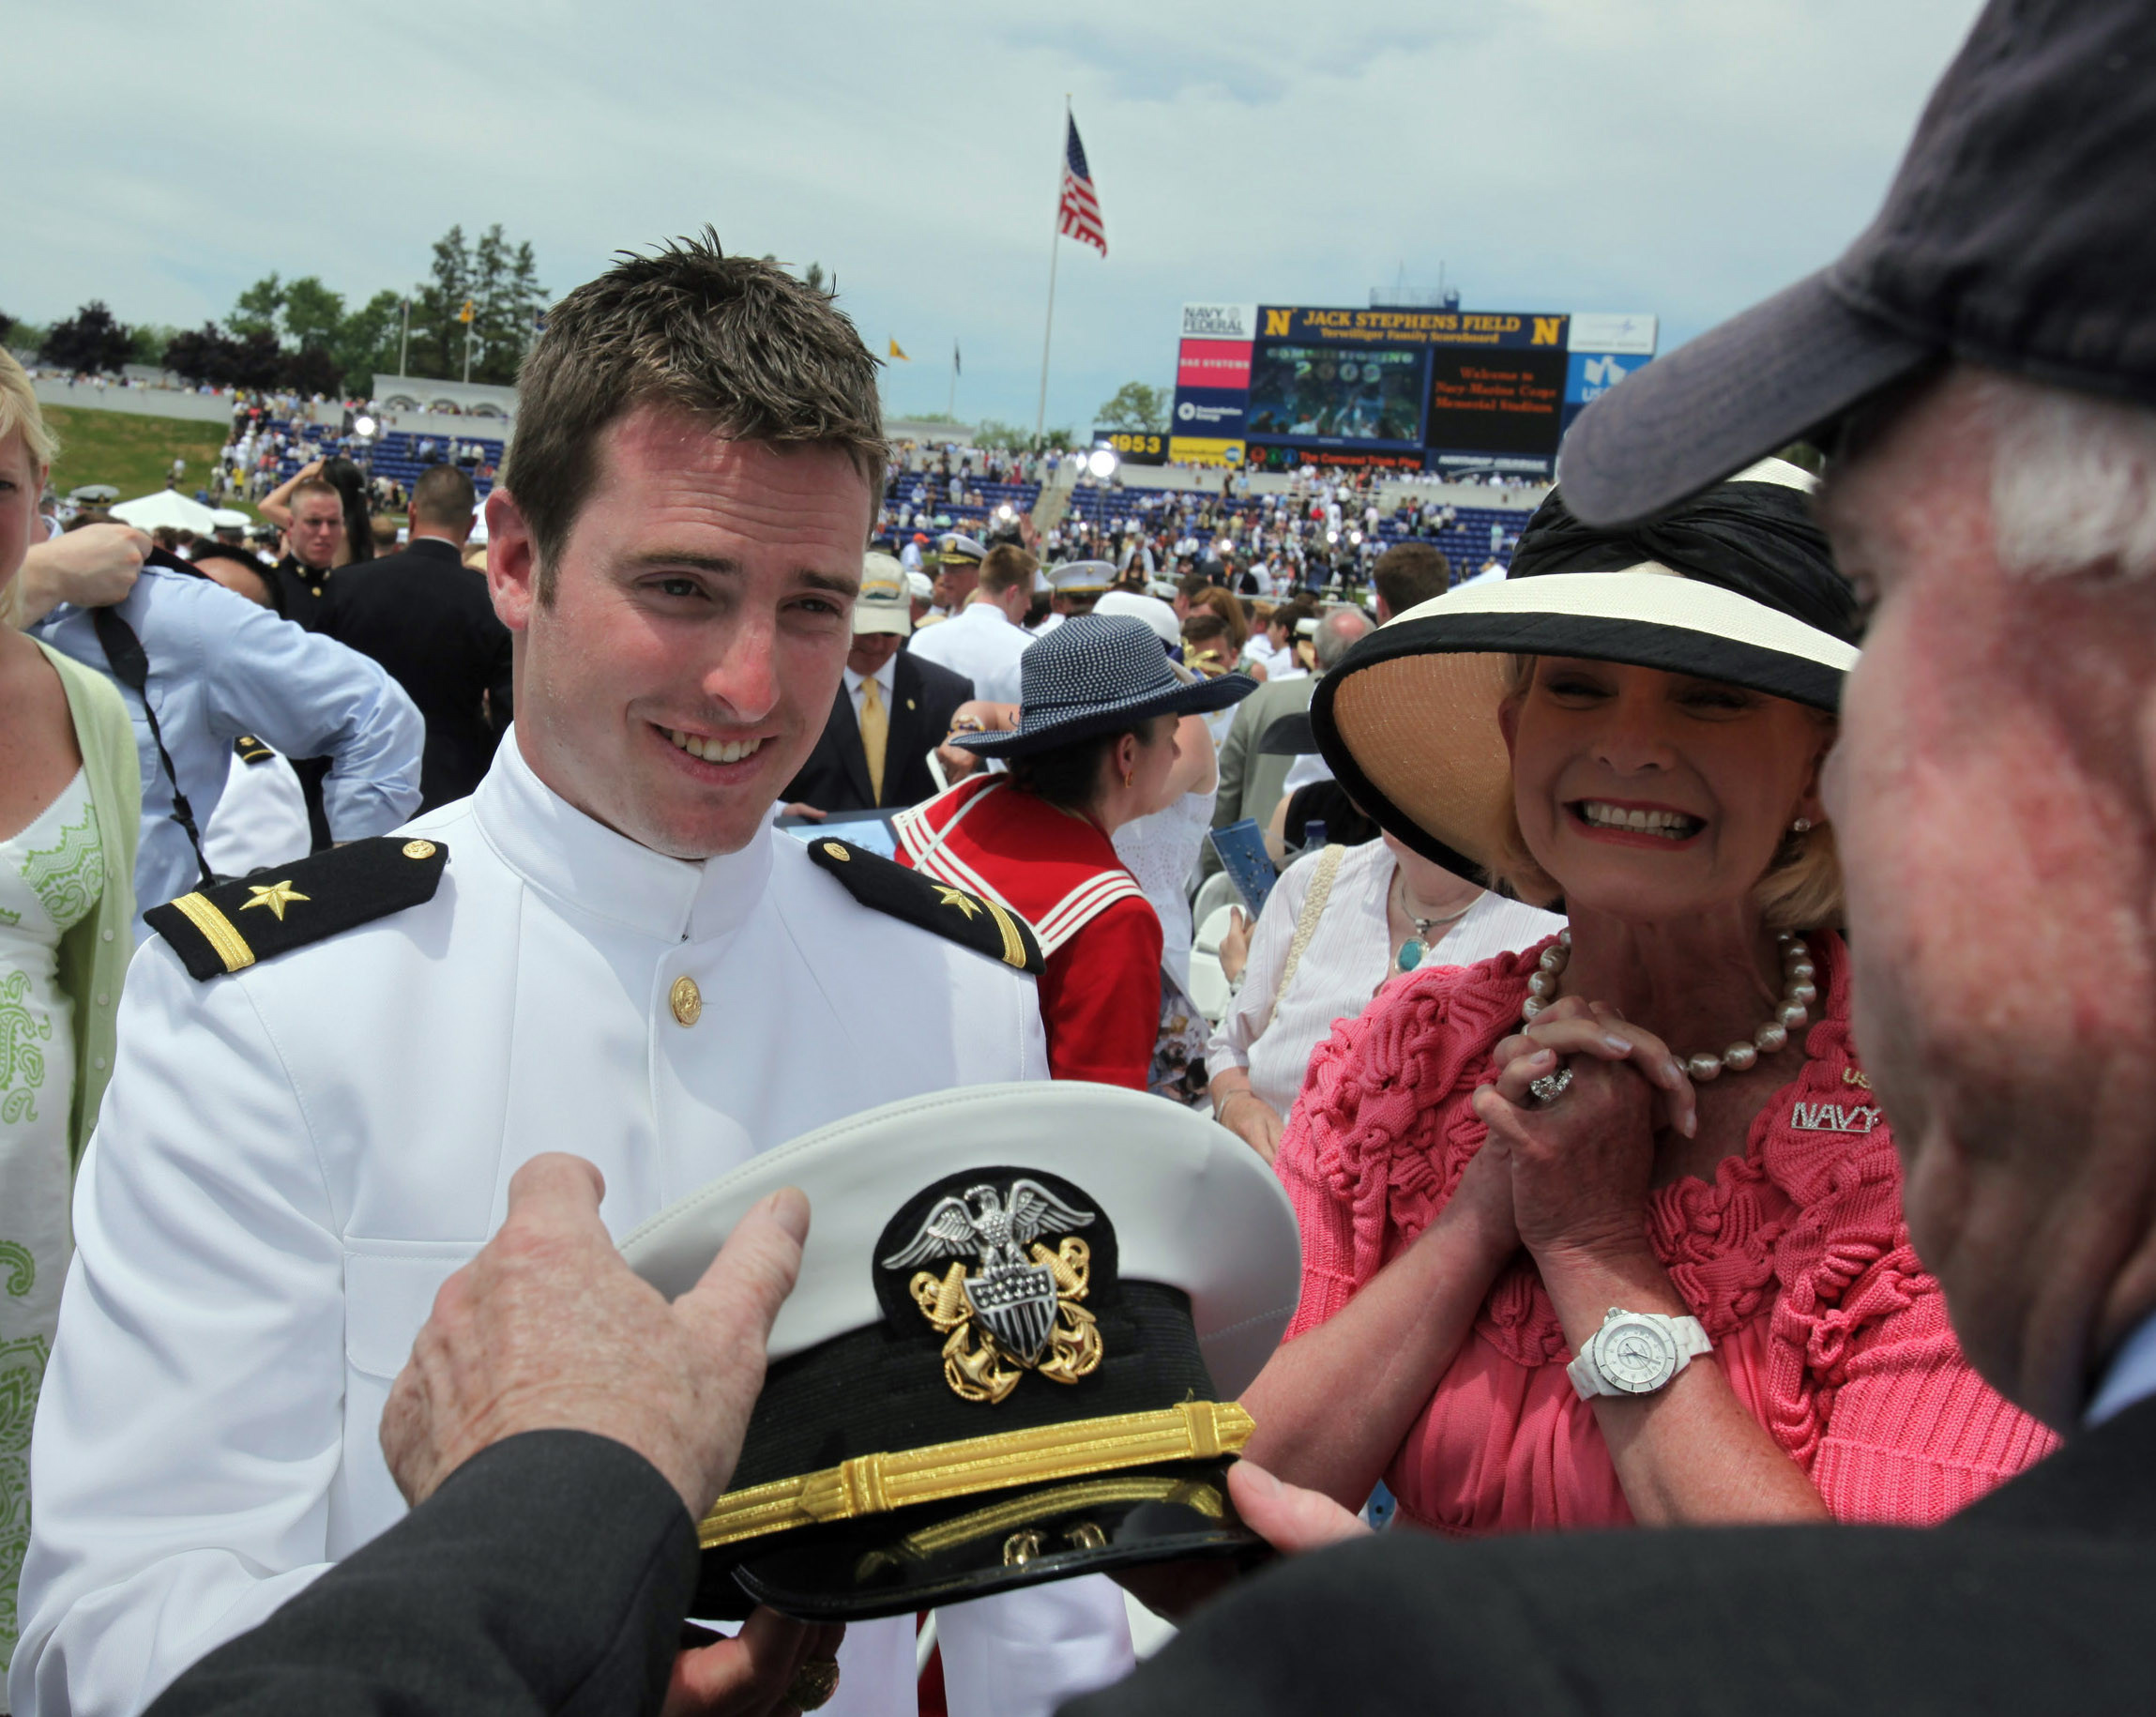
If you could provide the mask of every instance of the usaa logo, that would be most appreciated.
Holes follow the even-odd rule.
[[[1594,400],[1624,379],[1634,369],[1641,367],[1642,360],[1628,369],[1618,357],[1613,355],[1587,356],[1583,360],[1580,397],[1583,402]]]

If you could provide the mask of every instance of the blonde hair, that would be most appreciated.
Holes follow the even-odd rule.
[[[1820,823],[1801,834],[1789,831],[1754,889],[1753,899],[1768,930],[1799,932],[1841,924],[1844,909],[1843,879],[1834,832],[1830,824]],[[1488,864],[1494,885],[1501,891],[1532,904],[1546,905],[1559,901],[1563,889],[1530,854],[1518,820],[1515,799],[1508,795],[1502,811],[1497,847]],[[1532,684],[1536,656],[1512,656],[1503,702],[1511,706],[1524,700]],[[1839,728],[1835,717],[1806,706],[1809,713],[1830,733]]]
[[[59,448],[45,423],[29,377],[14,356],[0,347],[0,444],[20,429],[29,460],[33,480],[40,479],[49,469]],[[0,587],[0,624],[20,631],[22,581],[17,574]]]
[[[48,471],[59,452],[58,445],[44,422],[30,377],[16,357],[0,348],[0,442],[20,428],[35,471]]]

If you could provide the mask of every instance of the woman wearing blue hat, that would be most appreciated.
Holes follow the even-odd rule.
[[[1111,843],[1116,828],[1162,808],[1170,795],[1179,717],[1232,706],[1256,688],[1239,673],[1203,682],[1179,678],[1151,630],[1139,620],[1118,615],[1070,618],[1022,657],[1020,719],[1012,731],[955,737],[949,743],[1009,763],[1008,772],[971,777],[895,820],[900,861],[1019,913],[1036,931],[1046,963],[1039,992],[1052,1076],[1146,1088],[1159,1027],[1162,934],[1157,915]]]

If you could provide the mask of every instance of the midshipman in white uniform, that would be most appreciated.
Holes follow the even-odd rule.
[[[688,244],[619,266],[558,306],[525,368],[518,439],[489,514],[495,605],[517,636],[518,724],[478,793],[390,836],[344,846],[164,905],[128,978],[116,1071],[77,1191],[75,1257],[33,1446],[33,1528],[10,1690],[16,1712],[130,1714],[211,1648],[245,1631],[403,1512],[376,1441],[381,1406],[439,1286],[500,1224],[510,1174],[536,1153],[568,1149],[599,1164],[615,1234],[772,1146],[860,1108],[955,1086],[1046,1076],[1031,934],[1008,913],[827,839],[811,849],[772,829],[772,802],[812,749],[837,690],[883,458],[873,361],[827,300],[773,268]],[[1041,1711],[1130,1664],[1119,1599],[1094,1580],[972,1603],[942,1614],[953,1713]],[[854,1629],[832,1713],[915,1711],[913,1624],[903,1617]]]

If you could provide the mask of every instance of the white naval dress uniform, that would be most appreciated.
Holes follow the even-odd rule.
[[[974,601],[933,630],[918,632],[907,646],[918,659],[936,663],[973,681],[975,697],[989,702],[1015,704],[1020,701],[1021,680],[1020,660],[1037,637],[1010,622],[999,608],[986,601]]]
[[[511,1173],[543,1150],[583,1154],[605,1174],[602,1217],[616,1236],[757,1152],[863,1108],[940,1087],[1047,1075],[1033,981],[1019,971],[863,905],[768,823],[743,851],[698,864],[673,860],[606,829],[546,789],[509,742],[477,794],[409,826],[450,849],[433,901],[199,984],[160,937],[145,944],[130,969],[120,1019],[121,1053],[76,1193],[77,1245],[33,1444],[33,1529],[10,1689],[16,1712],[131,1714],[209,1649],[245,1631],[404,1512],[378,1446],[378,1415],[439,1286],[502,1223]],[[1130,1666],[1119,1597],[1086,1580],[943,1611],[953,1712],[1045,1710]],[[916,1711],[912,1621],[901,1618],[851,1630],[833,1713],[889,1717]],[[684,976],[701,992],[701,1017],[680,1024],[669,995]]]

